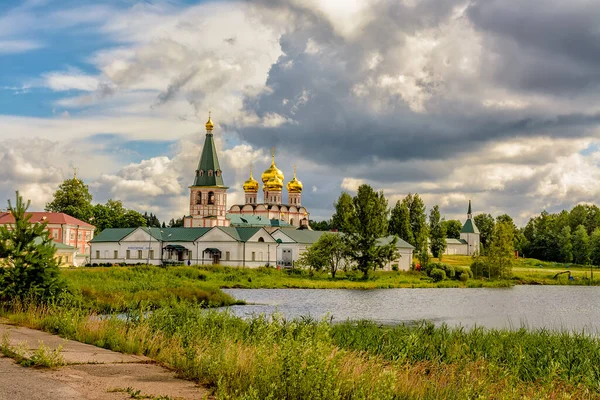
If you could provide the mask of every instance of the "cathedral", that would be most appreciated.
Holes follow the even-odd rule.
[[[294,177],[286,184],[287,194],[287,203],[283,203],[284,173],[276,166],[274,149],[272,149],[272,161],[270,167],[262,173],[261,179],[263,186],[263,202],[259,203],[258,193],[260,189],[259,182],[254,179],[251,166],[249,179],[244,183],[243,188],[245,195],[245,204],[234,205],[227,211],[227,188],[224,184],[213,136],[214,125],[210,116],[206,124],[206,137],[198,166],[195,172],[194,182],[190,189],[189,215],[184,218],[184,227],[245,226],[254,225],[303,228],[309,229],[309,214],[301,201],[303,185],[296,175],[296,170],[294,166]]]

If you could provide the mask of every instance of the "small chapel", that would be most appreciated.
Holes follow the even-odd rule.
[[[271,165],[261,174],[263,201],[259,202],[258,194],[260,189],[259,182],[253,177],[252,164],[250,168],[250,176],[243,186],[245,197],[245,204],[234,205],[227,211],[227,187],[224,183],[213,135],[214,124],[209,114],[209,118],[205,125],[206,129],[206,135],[203,148],[190,192],[189,215],[184,218],[184,227],[246,226],[253,224],[260,224],[265,226],[280,227],[288,226],[304,229],[309,229],[309,214],[301,202],[303,187],[302,182],[298,179],[295,165],[293,178],[285,185],[287,190],[287,203],[283,203],[284,174],[275,164],[275,151],[273,147]]]

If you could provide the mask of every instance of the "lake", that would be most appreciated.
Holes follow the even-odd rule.
[[[367,319],[384,324],[396,324],[421,320],[429,320],[439,325],[443,323],[452,326],[499,328],[546,328],[556,330],[576,330],[596,333],[600,331],[600,287],[574,286],[516,286],[511,288],[491,289],[454,288],[450,289],[389,289],[367,290],[313,289],[224,289],[226,293],[246,301],[249,305],[229,307],[235,314],[242,317],[264,313],[269,315],[276,311],[288,318],[303,316],[311,316],[319,319],[329,315],[336,322],[352,319]]]

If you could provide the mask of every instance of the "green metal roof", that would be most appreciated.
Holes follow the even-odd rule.
[[[233,227],[219,227],[222,231],[226,233],[234,239],[234,240],[242,242],[247,242],[255,233],[261,229],[257,227]]]
[[[241,241],[246,242],[260,230],[261,230],[261,228],[253,227],[235,227],[236,231],[237,231]]]
[[[312,244],[316,242],[326,232],[322,231],[301,230],[293,229],[288,229],[284,230],[279,230],[286,235],[292,240],[291,242],[299,243],[304,244]],[[282,243],[290,243],[289,241]]]
[[[177,242],[190,242],[194,241],[208,232],[212,228],[199,227],[201,228],[186,228],[182,227],[172,228],[152,228],[142,227],[141,229],[152,236],[155,239],[160,241]],[[123,239],[138,228],[109,228],[102,231],[90,241],[91,243],[108,242],[117,242]]]
[[[463,233],[479,233],[479,231],[473,220],[469,218],[469,219],[466,220],[460,232]]]
[[[191,242],[196,240],[201,237],[208,232],[212,228],[204,227],[189,228],[183,227],[179,227],[175,228],[152,228],[162,231],[160,240],[164,241],[173,242]]]
[[[224,187],[223,180],[212,132],[207,132],[207,133],[197,170],[193,186],[211,186]],[[212,171],[210,176],[208,171]],[[200,173],[202,170],[202,176]]]
[[[468,244],[464,239],[446,238],[446,243],[449,244]]]
[[[94,237],[89,243],[110,242],[118,242],[138,228],[109,228],[104,230]]]
[[[249,214],[227,214],[226,216],[230,221],[231,226],[238,227],[292,227],[292,225],[281,220],[275,219],[270,219],[260,216]]]
[[[67,245],[63,243],[52,241],[52,242],[54,246],[57,250],[70,250],[74,251],[78,249],[77,248],[73,246]],[[37,244],[41,244],[43,240],[41,237],[36,237],[33,241]]]
[[[399,248],[404,248],[412,249],[416,248],[402,239],[398,238],[396,243],[396,247]],[[378,244],[382,245],[389,244],[392,240],[394,237],[394,235],[390,235],[385,237],[377,239]]]

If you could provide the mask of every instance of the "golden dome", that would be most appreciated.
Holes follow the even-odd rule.
[[[288,193],[301,193],[303,189],[303,187],[302,182],[297,179],[296,174],[296,166],[294,166],[294,175],[292,180],[288,182],[287,187]]]
[[[209,118],[205,125],[207,131],[212,131],[214,127],[214,124],[211,119],[211,112],[209,112]]]
[[[250,176],[248,180],[244,182],[243,186],[244,192],[257,193],[259,189],[259,183],[253,178],[252,169],[252,164],[250,167]]]
[[[269,180],[274,177],[277,177],[282,183],[284,180],[284,175],[282,171],[278,169],[276,165],[275,166],[275,162],[274,147],[272,150],[272,163],[270,167],[266,170],[263,173],[261,177],[262,182],[266,185]]]
[[[267,190],[272,191],[281,191],[283,187],[283,181],[277,176],[272,176],[264,185]]]

